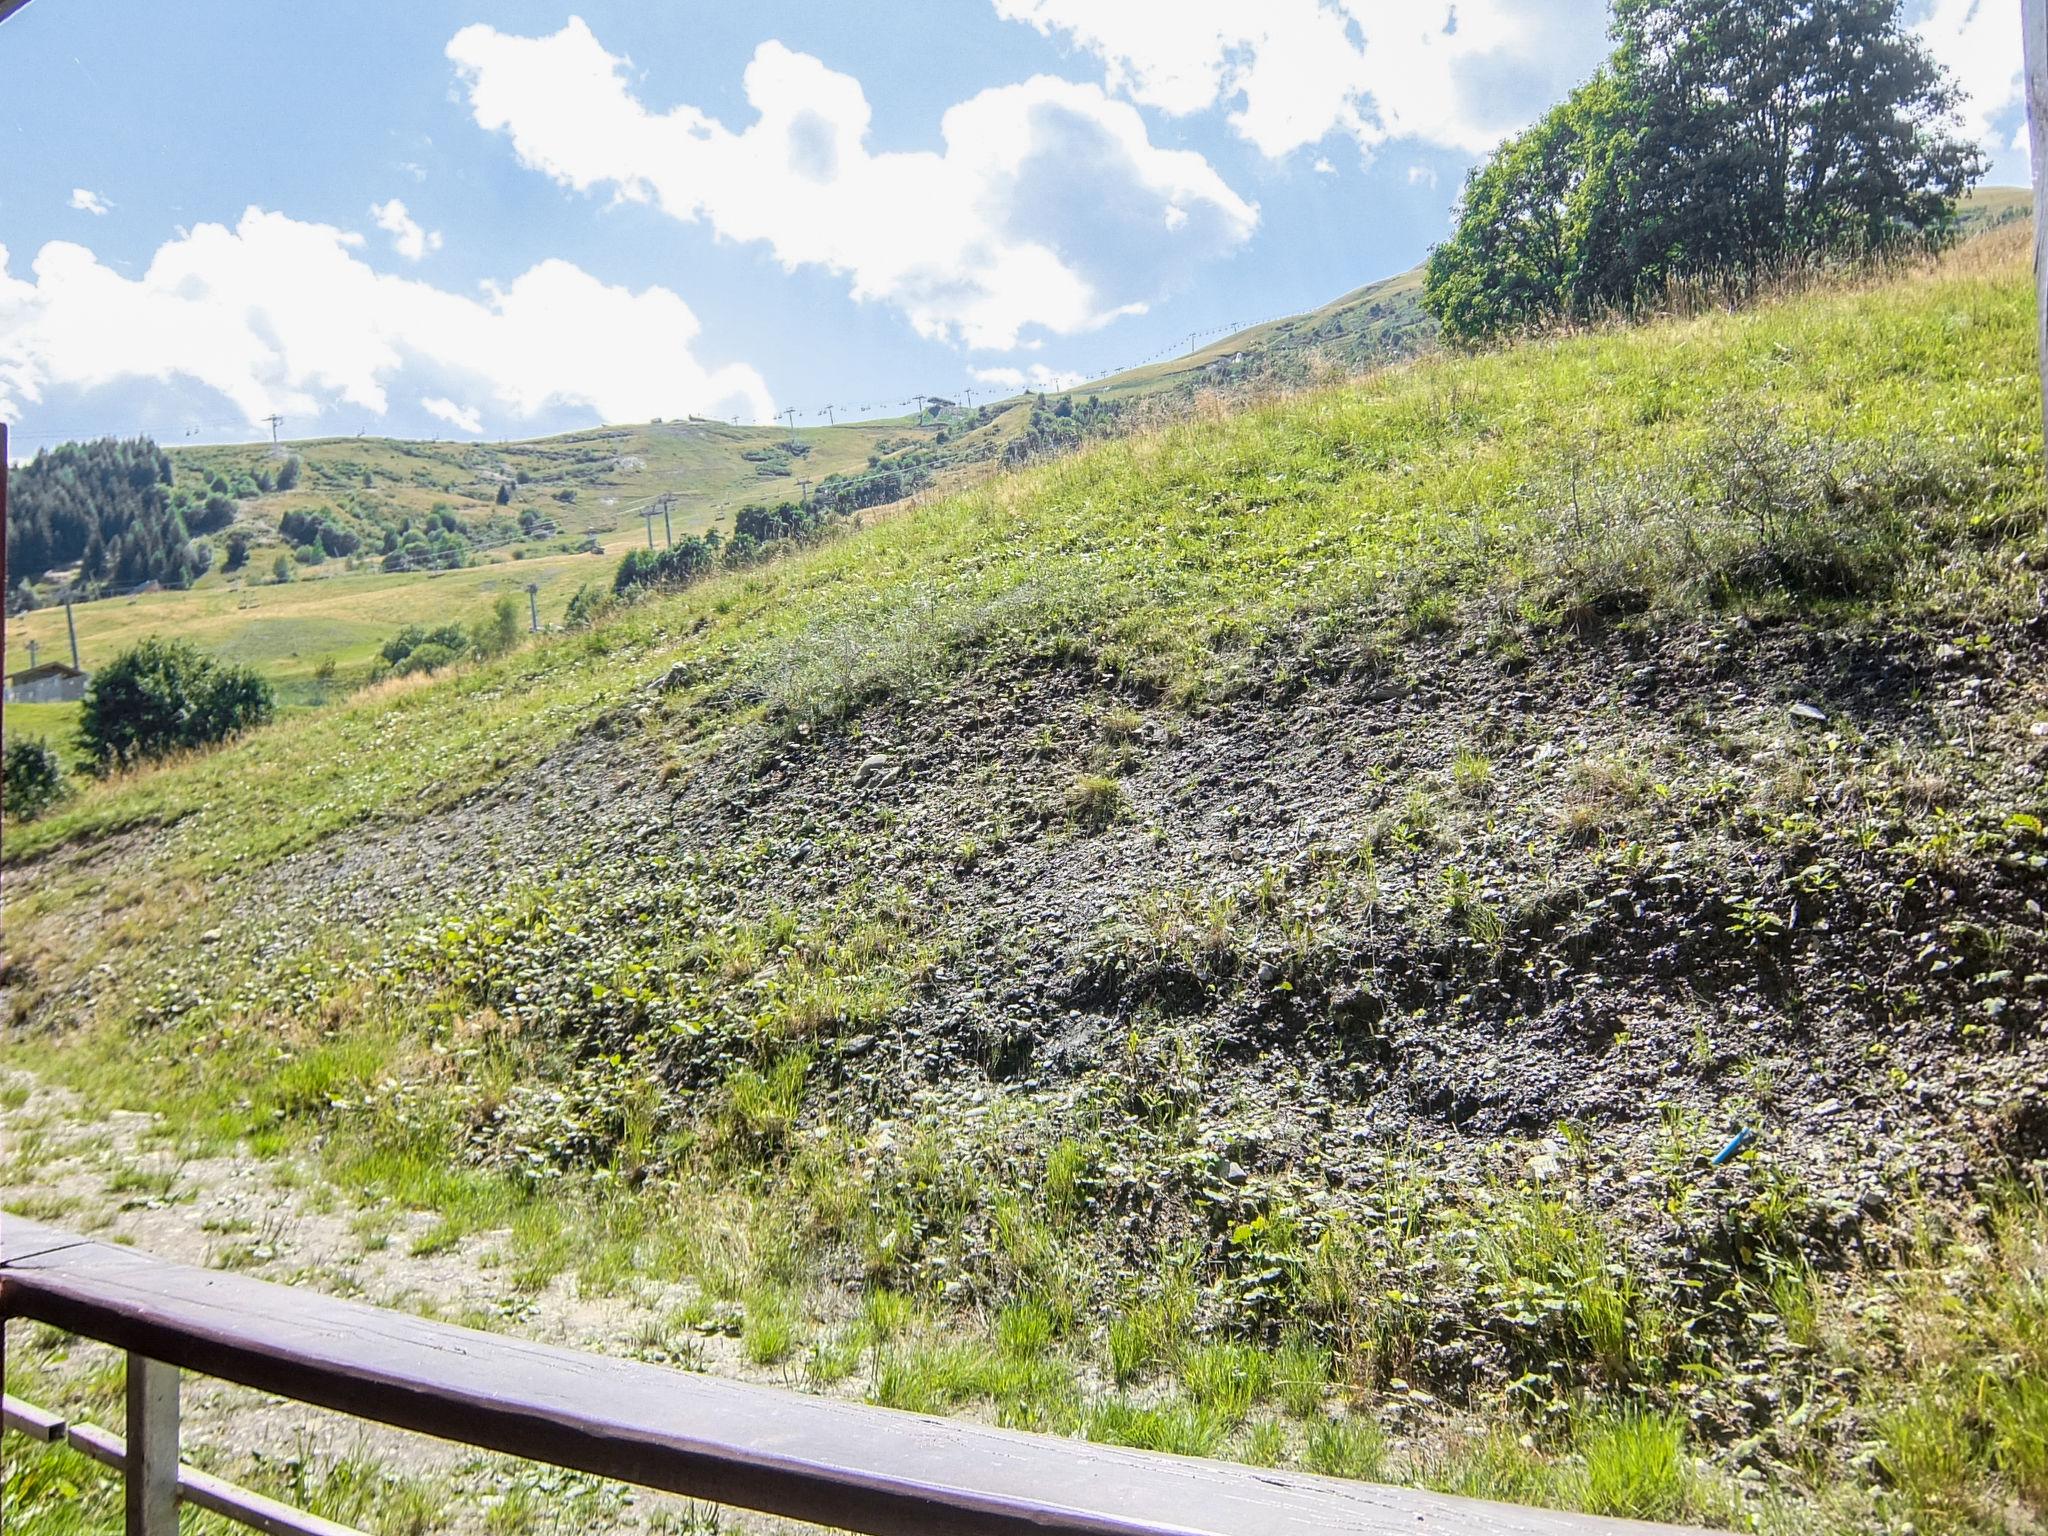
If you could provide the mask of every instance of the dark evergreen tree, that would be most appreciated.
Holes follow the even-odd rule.
[[[28,576],[82,562],[81,579],[89,585],[104,583],[129,585],[155,580],[169,586],[184,586],[199,572],[192,553],[191,532],[173,504],[170,457],[148,439],[102,440],[47,449],[11,476],[6,531],[10,567]]]

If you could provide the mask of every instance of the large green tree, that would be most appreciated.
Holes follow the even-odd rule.
[[[1982,156],[1953,132],[1959,93],[1900,18],[1900,0],[1615,0],[1612,58],[1602,72],[1533,128],[1507,143],[1467,181],[1457,233],[1431,255],[1424,302],[1453,339],[1473,339],[1638,304],[1679,279],[1751,279],[1784,263],[1869,254],[1912,240],[1939,239],[1951,229],[1955,202],[1982,172]]]

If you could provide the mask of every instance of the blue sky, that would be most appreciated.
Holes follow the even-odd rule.
[[[9,138],[0,207],[0,405],[19,456],[60,437],[148,431],[167,442],[246,440],[274,410],[288,433],[509,437],[652,415],[891,414],[913,393],[988,392],[1109,372],[1185,344],[1188,335],[1301,310],[1416,263],[1443,232],[1465,168],[1585,75],[1606,48],[1599,0],[842,0],[714,6],[689,0],[425,0],[379,7],[279,5],[273,0],[35,0],[0,28],[0,128]],[[2024,182],[2016,0],[1920,0],[1910,14],[1971,95],[1969,122],[1993,157],[1993,181]]]

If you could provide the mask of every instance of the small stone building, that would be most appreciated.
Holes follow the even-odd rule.
[[[51,662],[8,675],[3,697],[6,703],[40,703],[70,702],[82,700],[89,678],[88,673],[63,662]]]

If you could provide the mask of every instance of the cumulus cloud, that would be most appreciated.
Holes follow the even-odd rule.
[[[1057,370],[1042,364],[1033,364],[1027,369],[1012,367],[975,368],[969,372],[976,381],[1012,391],[1046,393],[1063,392],[1086,382],[1087,375],[1067,370]]]
[[[72,189],[68,204],[72,209],[100,216],[106,215],[113,206],[96,193],[83,187]]]
[[[1230,103],[1229,119],[1239,134],[1268,156],[1278,157],[1342,131],[1370,151],[1391,140],[1412,140],[1478,155],[1525,124],[1587,72],[1604,51],[1605,0],[1430,0],[1414,5],[1387,0],[1207,0],[992,0],[998,13],[1100,58],[1110,90],[1170,114],[1187,115]]]
[[[942,151],[873,151],[867,146],[871,109],[859,82],[773,40],[759,46],[744,74],[744,89],[754,120],[735,130],[693,105],[652,112],[629,89],[623,67],[580,19],[571,18],[561,31],[545,37],[510,36],[481,23],[462,29],[447,46],[479,126],[508,136],[521,162],[576,190],[608,189],[619,199],[653,204],[682,222],[704,221],[724,238],[765,244],[786,269],[815,265],[846,276],[856,299],[892,304],[925,336],[986,348],[1012,348],[1029,326],[1071,335],[1131,312],[1188,279],[1192,263],[1242,244],[1257,223],[1257,209],[1236,194],[1199,153],[1155,147],[1139,114],[1098,87],[1043,77],[984,91],[948,109],[940,124]]]
[[[384,415],[390,387],[403,376],[519,418],[562,407],[587,409],[602,420],[740,412],[765,420],[771,401],[759,374],[742,364],[710,368],[694,359],[700,322],[679,295],[659,286],[637,291],[607,284],[565,260],[545,260],[502,286],[486,283],[474,297],[375,270],[360,256],[361,236],[251,207],[235,227],[204,223],[159,247],[141,278],[124,278],[80,244],[50,241],[34,257],[31,277],[14,277],[0,246],[0,415],[16,415],[54,388],[86,389],[132,380],[191,381],[217,391],[253,424],[274,410],[305,419],[342,403]]]
[[[1932,53],[1947,67],[1967,96],[1962,115],[1966,131],[1988,149],[1996,146],[1999,136],[1996,120],[2022,105],[2022,49],[2018,7],[1998,0],[1935,0],[1930,13],[1915,29]],[[2027,128],[2022,117],[2021,137]]]
[[[1240,0],[991,0],[998,14],[1100,59],[1110,91],[1169,114],[1186,115],[1225,105],[1236,131],[1267,155],[1278,157],[1342,131],[1370,152],[1389,141],[1409,140],[1478,156],[1531,121],[1588,75],[1607,50],[1605,0],[1267,0],[1253,6]],[[1917,0],[1913,10],[1927,12],[1915,29],[1969,94],[1966,123],[1986,145],[2003,140],[2001,120],[2020,105],[2021,50],[2014,6],[1989,0]]]
[[[480,435],[484,430],[480,411],[473,407],[466,407],[444,397],[421,397],[420,404],[426,412],[468,434]]]
[[[370,214],[377,225],[391,236],[394,250],[406,260],[417,262],[430,252],[440,250],[444,239],[439,231],[425,231],[411,216],[403,200],[393,198],[386,202],[371,205]]]

